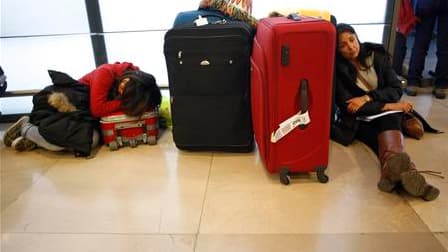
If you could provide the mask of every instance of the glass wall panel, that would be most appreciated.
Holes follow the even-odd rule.
[[[95,68],[94,52],[92,48],[85,1],[75,0],[39,0],[1,0],[0,63],[8,76],[9,90],[38,89],[51,83],[46,70],[51,69],[66,72],[76,79]],[[99,0],[101,19],[103,26],[108,59],[110,63],[117,61],[129,61],[155,76],[159,85],[164,86],[168,85],[167,74],[163,52],[164,34],[171,26],[178,12],[198,9],[199,0],[185,0],[172,2],[140,0]],[[336,17],[339,22],[354,24],[361,41],[382,42],[385,27],[391,24],[384,24],[387,0],[368,1],[348,0],[278,0],[274,1],[253,1],[253,15],[257,18],[266,17],[272,10],[301,8],[326,9]],[[28,109],[26,100],[31,98],[20,97],[8,99],[2,98],[0,110],[13,111],[9,108],[23,105],[24,109]]]
[[[15,90],[38,89],[46,86],[51,83],[46,70],[50,69],[65,72],[69,74],[76,79],[95,68],[94,58],[89,35],[71,35],[69,36],[52,36],[2,39],[0,51],[0,61],[8,79],[8,90]]]
[[[87,14],[84,1],[76,0],[65,0],[61,1],[55,0],[1,0],[1,6],[0,10],[1,16],[1,37],[12,36],[25,36],[34,35],[57,34],[86,33],[90,32],[87,18]]]
[[[303,8],[327,10],[337,18],[338,22],[353,23],[383,23],[384,21],[387,0],[366,1],[352,0],[312,0],[314,1],[306,0],[278,0],[274,1],[253,1],[253,15],[258,18],[266,17],[271,11],[281,9],[290,9]],[[355,10],[357,11],[350,11]]]
[[[170,2],[158,2],[138,0],[130,0],[125,3],[121,1],[100,0],[100,6],[105,34],[106,45],[109,62],[122,61],[130,61],[134,63],[155,76],[159,85],[164,86],[168,85],[167,72],[163,52],[163,40],[165,32],[170,28],[178,12],[197,9],[199,0],[186,0],[177,2],[173,8]],[[274,1],[254,1],[253,10],[253,15],[258,18],[266,17],[269,12],[278,9],[293,9],[297,8],[326,9],[336,16],[338,22],[342,22],[354,24],[362,41],[368,41],[382,43],[386,6],[387,0],[370,1],[344,0],[335,1],[325,0],[316,0],[312,1],[306,0],[278,0]],[[358,11],[348,11],[349,7]]]
[[[150,31],[146,32],[136,32],[114,33],[105,35],[106,46],[108,54],[109,62],[117,62],[129,61],[140,67],[141,70],[153,74],[156,79],[159,86],[167,86],[168,82],[167,72],[163,52],[163,48],[165,31]]]
[[[31,96],[28,96],[24,97],[4,97],[1,99],[0,106],[0,111],[3,115],[14,114],[20,114],[27,113],[31,112],[33,106],[32,102],[32,98]]]
[[[119,31],[154,30],[165,29],[169,29],[172,25],[175,18],[178,12],[197,9],[199,4],[199,0],[185,0],[172,2],[168,1],[127,0],[125,1],[117,0],[99,0],[104,32]]]
[[[100,0],[100,6],[104,29],[105,32],[120,31],[151,30],[166,29],[170,28],[178,12],[197,9],[199,0],[189,0],[177,1],[174,5],[170,2],[156,1],[134,0],[122,1]],[[339,22],[352,23],[384,23],[387,0],[368,1],[348,0],[315,0],[311,1],[307,0],[278,0],[274,1],[253,1],[253,15],[257,18],[262,18],[267,16],[271,11],[279,9],[292,9],[301,8],[322,9],[330,11],[337,18]]]
[[[383,31],[386,25],[382,24],[378,24],[376,25],[353,25],[353,26],[356,31],[360,41],[363,42],[373,42],[381,44],[383,39]]]

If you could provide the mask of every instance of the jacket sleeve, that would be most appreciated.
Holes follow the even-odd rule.
[[[91,81],[90,88],[90,106],[91,112],[94,117],[100,117],[108,115],[113,112],[118,111],[121,105],[121,101],[117,100],[108,100],[108,94],[113,85],[115,81],[115,77],[112,71],[106,68],[98,68],[93,74]]]

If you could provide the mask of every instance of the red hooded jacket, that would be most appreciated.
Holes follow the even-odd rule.
[[[125,72],[129,70],[139,70],[139,68],[131,63],[127,62],[119,63],[121,62],[117,62],[113,64],[104,64],[100,66],[91,72],[82,77],[79,82],[90,87],[90,108],[91,112],[94,117],[100,117],[109,115],[120,110],[121,102],[120,100],[108,100],[108,96],[111,89],[118,78]]]

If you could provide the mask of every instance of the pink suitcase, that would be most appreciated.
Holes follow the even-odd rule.
[[[279,17],[262,19],[259,24],[254,42],[251,63],[251,94],[252,118],[255,136],[259,151],[266,168],[271,173],[280,172],[280,181],[284,184],[290,184],[290,174],[305,172],[316,172],[318,180],[323,183],[328,182],[328,176],[324,174],[328,164],[329,155],[331,99],[336,37],[334,25],[330,22],[315,18],[295,16],[291,18]]]
[[[157,144],[158,128],[158,111],[151,111],[149,112],[145,112],[141,118],[126,116],[123,112],[114,113],[108,116],[101,118],[100,125],[104,143],[107,144],[110,150],[116,150],[123,146],[128,146],[135,147],[139,144],[143,143],[153,145]]]

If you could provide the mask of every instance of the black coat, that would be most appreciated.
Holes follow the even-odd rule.
[[[49,73],[54,85],[48,86],[37,94],[33,96],[33,109],[30,116],[30,122],[38,127],[40,133],[49,143],[63,147],[74,151],[76,156],[87,156],[91,154],[91,149],[93,130],[97,127],[98,123],[91,115],[89,107],[89,88],[73,79],[68,74],[50,70]],[[76,111],[63,113],[58,111],[48,103],[48,96],[54,92],[60,92],[64,93],[72,104],[76,107]]]
[[[356,120],[356,116],[361,115],[370,115],[380,113],[385,103],[394,103],[399,101],[402,95],[401,83],[396,74],[392,68],[388,54],[381,45],[370,43],[363,43],[361,46],[361,51],[368,52],[373,51],[374,55],[373,66],[376,72],[378,79],[378,85],[377,89],[367,92],[363,90],[356,85],[356,71],[351,64],[340,56],[337,56],[335,71],[335,81],[334,85],[335,91],[336,114],[335,119],[332,124],[332,131],[331,133],[332,139],[344,145],[350,144],[354,139],[360,122]],[[374,100],[366,103],[354,114],[350,114],[347,110],[347,105],[346,101],[352,98],[362,96],[367,94]]]

